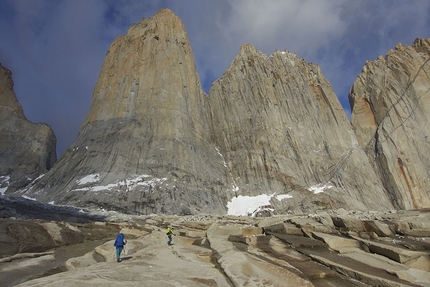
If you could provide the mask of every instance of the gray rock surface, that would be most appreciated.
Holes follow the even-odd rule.
[[[430,210],[375,212],[346,211],[341,209],[312,214],[274,216],[265,218],[203,215],[185,216],[140,216],[92,210],[87,216],[104,215],[107,222],[69,223],[52,221],[21,219],[2,219],[2,229],[0,241],[5,245],[16,247],[6,253],[4,248],[0,261],[0,279],[3,286],[76,286],[82,284],[94,286],[116,286],[120,284],[130,286],[342,286],[430,286],[430,236],[418,236],[404,235],[405,231],[413,226],[426,227],[430,219]],[[122,256],[123,262],[117,263],[114,257],[113,241],[120,230],[128,241]],[[368,226],[367,222],[376,222],[387,225],[393,233],[388,236],[374,234],[375,228]],[[327,218],[342,218],[346,221],[361,221],[362,225],[350,225],[347,229],[332,224]],[[172,226],[175,234],[172,247],[166,244],[165,227]],[[289,233],[293,224],[300,232]]]
[[[255,195],[263,193],[287,194],[290,198],[279,201],[273,200],[272,204],[278,211],[308,212],[312,210],[346,208],[350,209],[369,210],[390,209],[391,204],[380,181],[375,174],[362,148],[359,146],[345,113],[331,87],[318,66],[298,57],[294,53],[277,51],[269,57],[258,51],[250,44],[242,45],[239,53],[223,76],[212,85],[208,98],[212,135],[228,167],[230,182],[236,187],[235,195]]]
[[[396,209],[410,209],[426,207],[430,207],[430,161],[429,157],[430,143],[428,136],[430,132],[430,116],[429,112],[430,106],[430,39],[417,39],[412,46],[398,44],[394,50],[390,50],[385,57],[379,57],[376,61],[367,62],[362,72],[357,78],[349,94],[352,112],[351,118],[358,141],[365,149],[375,169],[383,181],[385,187],[389,192]]]
[[[204,110],[204,95],[195,67],[194,57],[182,21],[166,8],[151,17],[131,26],[126,35],[118,37],[109,48],[98,80],[96,84],[90,109],[76,141],[64,154],[54,169],[34,186],[29,186],[25,194],[46,202],[53,201],[57,204],[88,206],[95,205],[131,213],[166,213],[187,214],[203,212],[226,213],[225,197],[222,192],[224,169],[222,161],[210,139],[209,123]]]
[[[26,185],[45,173],[51,168],[56,161],[56,137],[51,127],[43,123],[33,123],[27,120],[13,90],[12,72],[0,65],[0,194],[9,194]]]

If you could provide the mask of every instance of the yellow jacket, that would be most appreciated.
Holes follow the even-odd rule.
[[[166,235],[172,235],[173,233],[171,228],[169,226],[166,231]]]

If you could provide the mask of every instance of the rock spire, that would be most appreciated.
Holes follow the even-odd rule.
[[[238,187],[237,194],[254,196],[262,193],[275,194],[272,204],[280,211],[292,211],[301,212],[319,209],[347,207],[353,209],[369,209],[390,208],[391,206],[380,181],[375,175],[363,150],[357,141],[345,113],[331,87],[317,65],[307,63],[293,53],[277,51],[269,57],[258,51],[250,44],[242,45],[239,53],[223,76],[212,85],[208,98],[210,110],[213,139],[219,147],[227,163],[232,181]]]
[[[359,142],[365,149],[375,169],[383,181],[385,188],[389,190],[392,201],[397,209],[413,209],[425,207],[430,207],[430,160],[428,151],[430,150],[430,124],[430,84],[430,39],[416,39],[412,46],[398,44],[394,50],[390,50],[385,57],[380,57],[375,61],[367,62],[351,89],[349,97],[352,111],[351,119]]]
[[[56,161],[56,138],[51,127],[43,123],[32,123],[27,120],[13,90],[12,72],[0,64],[0,171],[0,193],[9,194],[25,186],[44,173],[52,167]]]
[[[184,26],[181,20],[169,10],[165,9],[151,17],[131,26],[126,35],[117,37],[109,48],[94,90],[90,109],[76,141],[64,154],[55,170],[28,191],[45,190],[37,199],[45,201],[51,199],[56,203],[80,205],[96,205],[131,213],[171,213],[184,214],[204,212],[226,213],[225,201],[220,193],[223,177],[224,167],[215,147],[211,142],[208,120],[204,110],[204,94],[196,71],[194,58]]]
[[[169,10],[163,9],[152,17],[131,26],[126,34],[115,39],[108,51],[95,87],[90,109],[76,141],[64,154],[58,163],[41,179],[18,192],[42,201],[79,206],[96,206],[128,213],[154,214],[159,213],[182,215],[204,213],[221,214],[230,213],[243,199],[265,197],[265,213],[310,212],[328,209],[379,210],[428,207],[430,198],[425,191],[428,181],[427,150],[428,120],[427,116],[429,40],[417,40],[413,47],[398,47],[376,62],[367,64],[351,90],[352,126],[331,87],[316,64],[308,63],[289,51],[277,51],[268,57],[249,44],[242,45],[238,54],[222,77],[213,83],[208,95],[203,92],[196,70],[194,58],[183,23]],[[248,213],[259,213],[258,209],[249,208]]]

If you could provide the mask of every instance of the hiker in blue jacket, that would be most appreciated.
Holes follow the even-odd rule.
[[[116,254],[117,262],[121,262],[121,260],[120,256],[123,249],[127,242],[128,241],[124,240],[124,234],[122,233],[120,233],[117,237],[114,243],[114,245],[116,248]]]

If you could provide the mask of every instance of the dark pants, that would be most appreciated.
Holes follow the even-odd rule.
[[[168,235],[168,243],[167,241],[168,245],[171,245],[172,239],[172,235]]]
[[[119,259],[120,259],[120,256],[123,249],[123,246],[119,247],[118,245],[116,248],[116,258]]]

